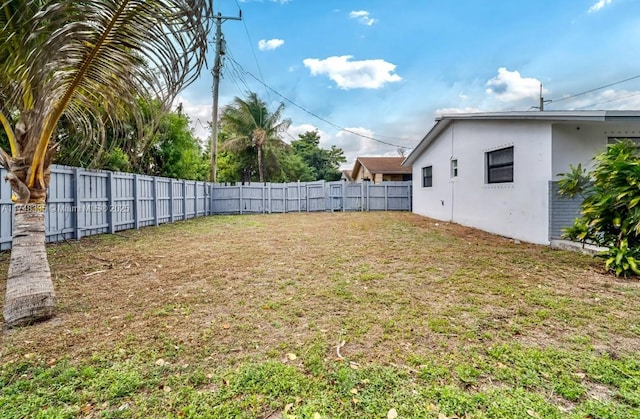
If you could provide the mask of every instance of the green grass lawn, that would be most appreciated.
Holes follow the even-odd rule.
[[[639,418],[640,406],[640,282],[616,278],[604,272],[600,260],[585,255],[526,244],[407,213],[329,213],[212,217],[49,246],[49,257],[58,298],[58,316],[51,321],[22,329],[3,331],[0,337],[0,418],[135,417],[294,418]],[[4,293],[9,254],[0,254],[0,291]]]

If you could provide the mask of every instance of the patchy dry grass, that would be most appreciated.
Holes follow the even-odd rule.
[[[59,315],[55,320],[23,329],[6,331],[0,336],[0,417],[288,417],[386,417],[392,407],[402,417],[466,416],[471,417],[640,417],[640,282],[619,280],[603,272],[598,261],[583,255],[525,244],[406,213],[325,213],[252,216],[213,217],[49,246],[49,255],[59,302]],[[8,254],[2,254],[0,292],[4,292]]]

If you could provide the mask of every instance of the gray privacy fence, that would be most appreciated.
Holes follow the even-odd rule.
[[[365,211],[388,210],[411,211],[411,182],[388,182],[379,185],[330,182],[271,184],[226,185],[115,172],[88,170],[78,168],[52,165],[46,212],[46,237],[49,242],[80,238],[86,236],[156,225],[208,215],[300,212],[321,211]],[[5,182],[0,182],[0,249],[5,250],[11,248],[13,214],[10,186]],[[2,168],[0,175],[3,180],[6,173]]]
[[[381,184],[361,183],[329,182],[320,181],[308,183],[262,184],[238,185],[230,186],[218,184],[212,185],[212,214],[276,213],[329,211],[411,211],[412,182],[385,182]]]

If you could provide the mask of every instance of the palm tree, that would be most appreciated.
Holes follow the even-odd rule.
[[[55,296],[45,249],[44,214],[51,162],[56,153],[59,142],[76,136],[57,135],[56,128],[61,117],[81,133],[84,141],[100,141],[106,122],[115,124],[123,114],[136,115],[140,112],[136,100],[141,97],[152,97],[169,104],[178,92],[197,77],[204,61],[212,7],[209,0],[0,0],[0,120],[9,139],[10,153],[0,149],[0,163],[8,172],[6,179],[10,182],[16,204],[13,228],[13,241],[3,314],[8,327],[20,326],[49,318],[55,313]]]
[[[266,103],[258,97],[256,93],[250,92],[246,100],[236,97],[231,105],[227,106],[222,112],[221,121],[227,130],[234,134],[232,138],[226,141],[222,148],[228,150],[243,150],[249,147],[255,147],[257,153],[259,180],[262,184],[265,180],[265,171],[263,153],[265,145],[269,142],[284,144],[278,135],[287,130],[291,123],[290,119],[280,120],[285,106],[282,102],[273,113],[269,112]]]

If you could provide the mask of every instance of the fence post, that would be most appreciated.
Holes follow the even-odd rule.
[[[241,216],[243,213],[243,187],[242,182],[239,187],[239,210]]]
[[[197,218],[198,216],[198,182],[194,180],[194,218]]]
[[[206,214],[208,215],[212,215],[213,211],[212,210],[212,188],[211,183],[207,182],[205,182],[205,188],[204,186],[205,194],[205,204]]]
[[[182,192],[183,200],[183,220],[187,220],[187,181],[183,179],[182,183],[183,193]]]
[[[341,185],[342,199],[342,212],[344,212],[346,211],[347,201],[347,189],[348,183],[346,182],[341,182],[340,185]]]
[[[305,196],[306,212],[308,212],[310,211],[309,198],[309,185],[307,184],[305,184]]]
[[[109,225],[108,228],[110,234],[114,234],[116,232],[115,223],[115,211],[121,211],[121,208],[115,209],[115,196],[114,173],[109,171],[107,175],[107,188],[108,220]]]
[[[283,186],[283,201],[284,199],[283,213],[288,213],[288,195],[289,185],[285,183]]]
[[[75,239],[79,240],[82,236],[82,220],[81,216],[84,212],[81,207],[81,198],[82,190],[80,182],[81,172],[81,168],[73,168],[73,176],[75,187],[74,201],[75,215],[75,220],[74,233]]]
[[[159,209],[158,200],[158,188],[157,177],[154,176],[152,179],[153,179],[153,191],[154,213],[154,225],[157,226],[159,225],[159,220],[158,207]]]
[[[139,196],[138,175],[134,173],[133,180],[133,204],[134,226],[135,230],[140,228],[139,215]]]
[[[386,184],[384,184],[384,190],[385,198],[384,196],[385,206],[385,211],[388,211],[388,185]]]
[[[327,195],[330,195],[329,191],[328,186],[325,180],[322,180],[323,188],[324,200],[324,211],[327,211]],[[330,207],[332,208],[333,206],[332,199],[331,197],[329,198],[330,202]]]
[[[172,224],[175,220],[174,209],[174,183],[173,179],[169,179],[169,219]]]
[[[216,191],[216,187],[215,183],[211,183],[210,185],[209,183],[209,215],[215,215],[215,209],[213,205],[213,201],[214,197],[213,197]]]
[[[371,210],[370,205],[370,182],[365,182],[367,183],[366,188],[366,210],[369,211]]]

